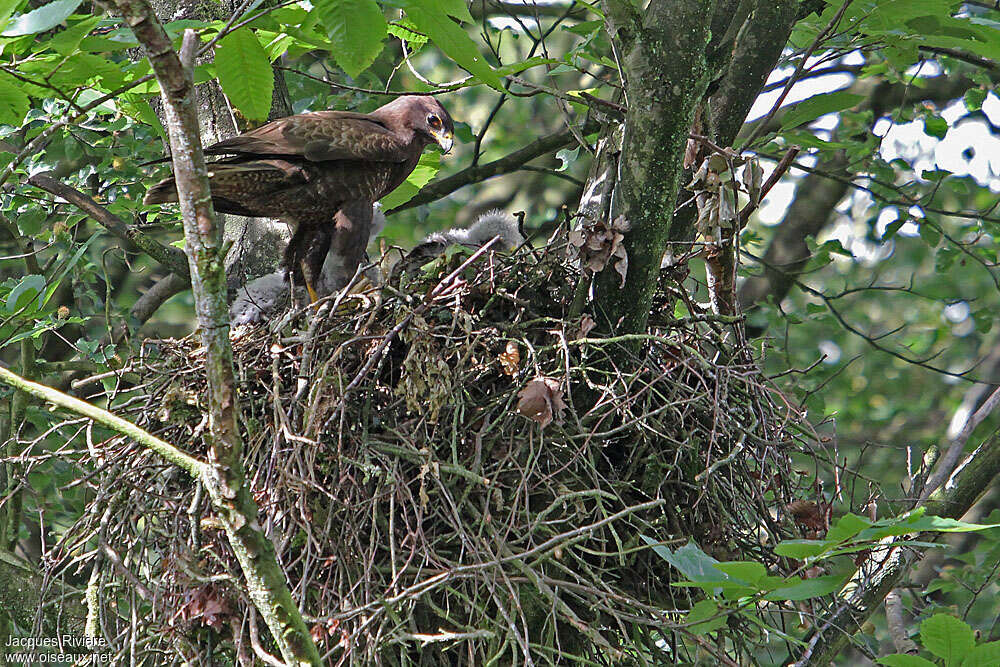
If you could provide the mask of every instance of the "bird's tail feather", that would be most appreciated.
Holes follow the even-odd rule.
[[[178,197],[174,178],[171,177],[163,180],[150,188],[147,192],[143,200],[143,204],[158,204],[178,201]]]

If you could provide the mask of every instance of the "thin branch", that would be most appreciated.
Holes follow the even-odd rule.
[[[761,188],[760,192],[755,201],[749,203],[739,212],[738,228],[741,229],[747,224],[750,215],[756,210],[767,195],[789,168],[801,149],[797,146],[793,146],[787,150],[770,175]]]
[[[319,654],[276,559],[274,546],[265,536],[257,520],[258,508],[249,490],[243,469],[239,414],[230,341],[222,229],[216,222],[203,150],[201,146],[192,66],[185,66],[147,0],[115,0],[117,8],[145,50],[160,87],[171,147],[174,174],[185,232],[185,249],[190,263],[195,309],[205,350],[205,370],[208,392],[210,463],[201,477],[243,572],[248,595],[260,611],[284,660],[291,665],[321,665]],[[186,61],[193,61],[198,38],[192,29],[184,33],[181,51]]]
[[[832,65],[828,67],[809,70],[800,75],[796,81],[800,82],[807,79],[840,74],[857,75],[861,73],[865,66],[861,65],[841,65]],[[760,93],[762,94],[783,88],[789,83],[789,77],[766,85],[761,89]]]
[[[973,54],[969,54],[956,49],[927,46],[918,46],[920,51],[941,55],[945,55],[982,68],[994,71],[1000,71],[1000,64],[990,59]]]
[[[533,2],[505,2],[501,0],[486,0],[485,2],[475,1],[469,4],[470,13],[477,22],[486,17],[493,16],[524,16],[534,19],[542,17],[549,18],[559,18],[582,19],[587,17],[587,9],[585,5],[570,3],[565,4],[561,3],[541,4]]]
[[[431,183],[425,187],[411,200],[387,212],[387,215],[429,203],[445,197],[467,185],[481,182],[493,177],[517,171],[530,161],[571,144],[576,140],[570,129],[565,128],[549,136],[538,139],[524,147],[490,163],[471,166],[443,179]],[[585,135],[597,130],[597,123],[589,120],[580,131]]]
[[[0,381],[22,392],[30,395],[42,401],[86,417],[132,439],[188,472],[195,480],[200,478],[206,465],[172,445],[158,438],[132,423],[98,407],[49,387],[28,380],[0,365]]]
[[[774,103],[770,111],[758,125],[744,143],[743,146],[751,146],[764,130],[770,120],[778,111],[794,85],[801,76],[809,58],[822,42],[836,27],[840,22],[845,12],[853,0],[844,0],[843,4],[839,10],[824,29],[818,34],[810,46],[802,55],[793,73],[788,79],[781,93]]]
[[[393,91],[364,88],[340,83],[326,78],[320,77],[298,69],[276,65],[273,69],[292,73],[314,81],[326,84],[333,88],[372,95],[387,96],[408,96],[417,95],[430,96],[457,91],[463,88],[468,87],[465,83],[474,77],[467,77],[460,83],[449,86],[441,87],[428,91]]]

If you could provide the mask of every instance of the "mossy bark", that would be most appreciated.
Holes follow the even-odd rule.
[[[628,107],[616,191],[615,216],[620,212],[632,225],[624,240],[630,263],[624,287],[614,270],[605,270],[595,279],[594,300],[599,322],[614,333],[638,333],[645,329],[664,253],[681,254],[694,238],[694,206],[675,212],[675,205],[684,180],[683,153],[697,109],[704,103],[710,81],[718,80],[718,89],[708,102],[704,131],[725,147],[732,143],[768,74],[776,64],[796,18],[798,3],[794,0],[711,3],[697,0],[680,2],[652,1],[641,14],[630,2],[605,0],[608,28],[617,45]]]
[[[625,285],[621,286],[620,276],[610,267],[597,276],[594,284],[595,314],[602,325],[616,333],[632,333],[645,331],[662,257],[666,249],[671,217],[680,181],[684,148],[695,113],[710,81],[707,59],[713,3],[707,0],[687,0],[683,2],[653,0],[642,14],[628,1],[608,0],[604,3],[609,31],[620,50],[619,59],[625,84],[627,112],[621,158],[619,189],[622,212],[632,227],[624,238],[629,261]]]

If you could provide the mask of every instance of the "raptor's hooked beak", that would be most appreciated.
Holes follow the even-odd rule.
[[[442,131],[432,133],[432,135],[442,150],[443,154],[448,154],[452,149],[454,142],[453,133],[446,130],[440,130]]]

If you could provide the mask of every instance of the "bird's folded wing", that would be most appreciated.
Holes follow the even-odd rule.
[[[209,154],[228,154],[264,156],[302,157],[311,161],[353,160],[393,162],[403,162],[409,155],[407,142],[373,119],[363,114],[335,111],[321,111],[275,120],[247,133],[218,142],[204,150]]]

